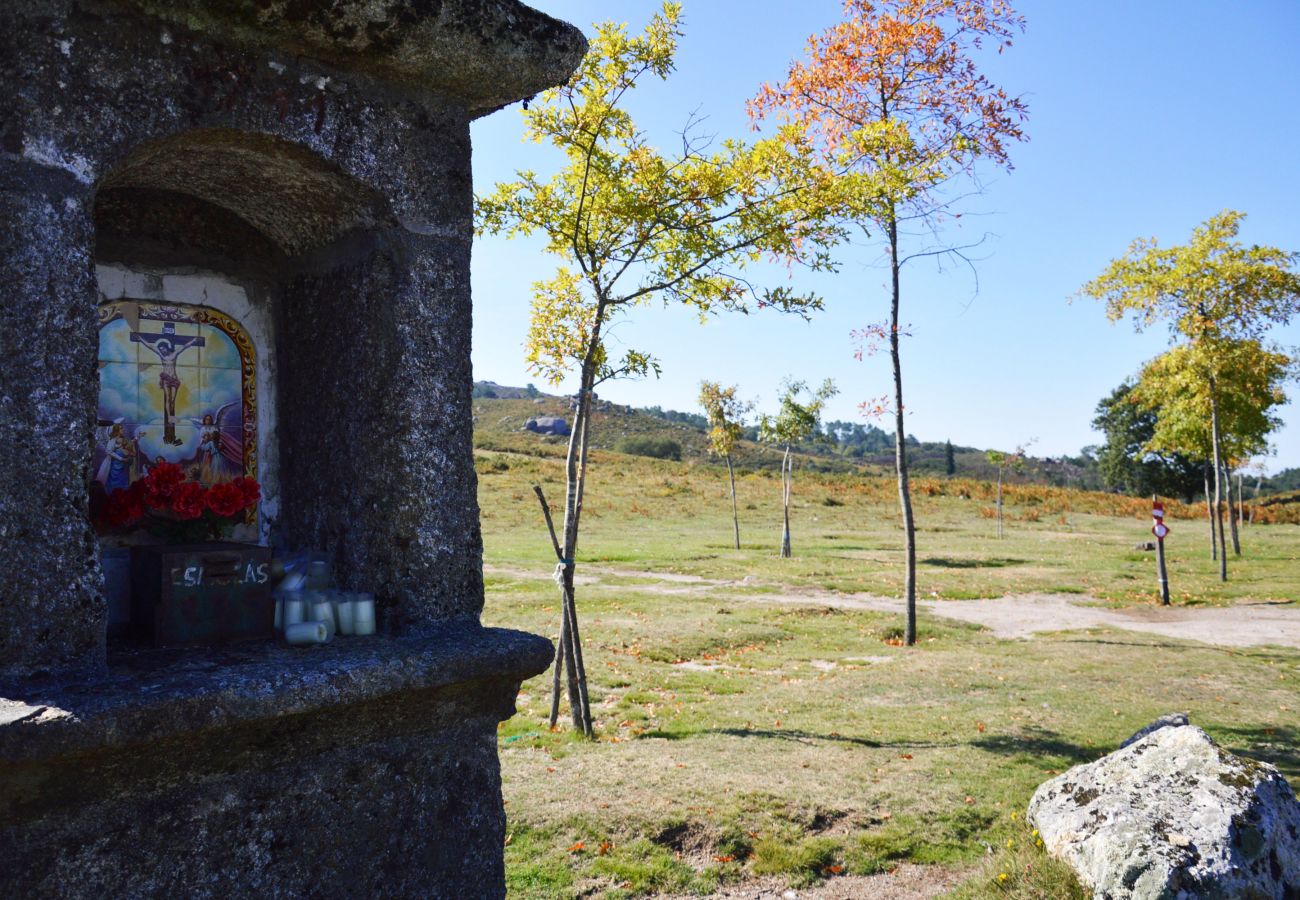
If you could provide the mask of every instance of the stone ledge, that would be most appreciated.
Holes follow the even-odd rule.
[[[312,3],[275,0],[125,0],[132,5],[165,22],[241,44],[308,57],[385,82],[444,93],[462,101],[472,116],[482,115],[566,81],[584,56],[588,44],[580,30],[514,0],[378,0],[328,0]]]
[[[254,642],[218,648],[122,649],[110,652],[108,675],[84,684],[33,681],[0,686],[0,763],[32,762],[70,753],[161,740],[187,733],[324,710],[405,693],[479,682],[521,681],[547,669],[553,654],[551,642],[536,635],[466,623],[451,623],[399,637],[340,638],[327,645],[296,649],[269,642]]]

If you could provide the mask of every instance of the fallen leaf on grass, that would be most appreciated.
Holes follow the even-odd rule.
[[[581,841],[578,841],[568,848],[568,853],[573,854],[580,852],[585,849],[585,842]]]
[[[841,874],[844,870],[843,866],[839,865],[832,865],[827,867],[826,871],[832,875],[837,875]]]
[[[912,760],[914,755],[910,754],[904,754],[900,755],[900,759],[907,760]]]
[[[964,799],[964,803],[969,805],[975,803],[975,799],[971,796],[967,795]]]
[[[719,855],[714,857],[715,860],[722,863],[726,863],[734,861],[734,855]]]
[[[612,843],[608,841],[604,841],[599,846],[597,852],[599,856],[605,856],[613,847]]]

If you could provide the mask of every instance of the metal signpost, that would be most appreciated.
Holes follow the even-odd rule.
[[[1170,606],[1170,598],[1164,549],[1164,539],[1170,532],[1170,528],[1164,521],[1164,505],[1153,497],[1153,507],[1152,511],[1153,523],[1152,532],[1157,539],[1157,559],[1162,605]]]

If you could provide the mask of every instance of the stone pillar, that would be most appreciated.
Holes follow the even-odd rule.
[[[332,551],[335,573],[344,584],[375,591],[399,629],[451,619],[477,619],[482,605],[481,547],[472,446],[468,240],[422,235],[395,227],[342,242],[328,251],[329,268],[305,271],[285,284],[277,325],[280,387],[281,476],[285,499],[281,524],[287,543],[296,548],[325,548]]]
[[[92,188],[73,166],[28,145],[23,156],[0,155],[0,321],[0,679],[103,668],[106,616],[95,538],[88,520],[88,476],[97,399],[95,289],[91,261],[93,243]]]

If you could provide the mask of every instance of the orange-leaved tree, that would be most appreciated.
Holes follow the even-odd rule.
[[[975,185],[981,164],[1010,170],[1008,144],[1025,138],[1021,128],[1027,106],[981,75],[974,57],[983,47],[1001,52],[1023,28],[1023,21],[1006,2],[996,0],[845,0],[843,21],[810,38],[805,59],[792,63],[784,83],[764,86],[749,106],[756,123],[770,116],[799,123],[828,163],[848,177],[875,176],[859,182],[872,187],[851,206],[853,222],[866,228],[874,224],[886,242],[890,280],[890,314],[887,322],[875,327],[888,342],[893,370],[893,393],[886,407],[894,415],[898,489],[906,542],[905,595],[907,607],[906,644],[916,643],[915,531],[905,449],[904,406],[899,341],[900,271],[907,262],[921,257],[955,257],[970,263],[962,248],[944,240],[942,230],[963,195],[953,184],[960,177]]]

